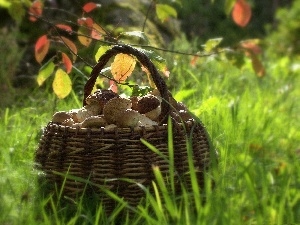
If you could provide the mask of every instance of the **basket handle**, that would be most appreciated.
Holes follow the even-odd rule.
[[[166,84],[162,77],[159,74],[156,68],[149,58],[143,53],[137,49],[134,48],[127,45],[118,45],[108,50],[99,58],[98,63],[94,66],[90,77],[86,83],[84,87],[84,93],[83,106],[87,105],[86,104],[86,99],[91,93],[95,84],[97,78],[99,74],[104,67],[106,65],[110,58],[120,53],[122,53],[135,56],[141,64],[147,68],[150,73],[155,84],[162,98],[161,109],[161,113],[159,117],[159,124],[163,124],[167,122],[167,119],[170,112],[169,96],[169,92]]]

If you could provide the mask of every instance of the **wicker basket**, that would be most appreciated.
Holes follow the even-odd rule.
[[[159,166],[162,173],[167,173],[169,164],[166,160],[146,147],[140,140],[142,138],[156,147],[163,155],[168,155],[168,130],[167,119],[172,110],[169,103],[170,94],[164,81],[158,73],[155,67],[145,54],[134,48],[122,45],[113,47],[104,54],[92,71],[91,76],[85,86],[83,105],[86,105],[85,100],[90,93],[99,74],[111,57],[119,53],[129,54],[135,56],[139,62],[149,70],[156,85],[162,97],[160,120],[159,125],[148,127],[105,129],[107,128],[76,128],[49,123],[45,128],[35,155],[38,168],[46,174],[46,181],[50,186],[55,184],[59,187],[63,185],[63,194],[72,198],[82,194],[83,190],[87,192],[92,191],[101,198],[106,208],[113,210],[115,203],[95,186],[86,189],[86,184],[75,179],[67,178],[59,174],[67,174],[86,179],[98,185],[102,185],[125,199],[132,205],[136,205],[146,193],[137,185],[117,178],[129,178],[145,186],[149,186],[154,178],[152,167],[154,165]],[[186,140],[188,136],[192,137],[193,160],[195,167],[199,172],[198,181],[203,186],[203,173],[210,164],[210,153],[209,138],[203,125],[196,119],[174,124],[173,132],[174,152],[174,162],[176,173],[181,180],[189,170]]]

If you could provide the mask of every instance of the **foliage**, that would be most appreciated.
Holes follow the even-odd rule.
[[[142,47],[141,51],[148,52],[145,48],[153,48],[148,43],[149,40],[146,33],[139,31],[122,32],[115,37],[102,25],[94,19],[91,13],[102,6],[89,1],[82,8],[82,17],[77,18],[77,30],[72,27],[71,24],[62,24],[64,23],[53,24],[49,21],[44,21],[50,24],[50,29],[47,34],[40,36],[35,45],[35,56],[37,61],[41,63],[48,53],[51,42],[56,42],[64,44],[69,52],[74,56],[72,62],[66,52],[62,52],[58,51],[54,57],[48,61],[46,65],[53,65],[54,60],[59,63],[52,67],[46,66],[42,67],[37,77],[39,85],[42,85],[56,69],[64,65],[66,73],[70,74],[73,65],[78,57],[86,63],[88,60],[81,58],[77,53],[82,46],[96,48],[96,61],[109,46],[116,44],[128,44]],[[195,56],[192,63],[193,65],[197,58],[204,54],[218,54],[223,51],[227,51],[229,57],[236,57],[236,52],[246,52],[245,56],[250,57],[253,63],[253,67],[259,76],[264,76],[264,71],[263,66],[257,56],[261,51],[252,51],[259,48],[256,41],[247,40],[240,44],[238,44],[236,49],[233,48],[229,49],[218,47],[222,39],[218,38],[216,39],[209,39],[203,46],[203,51],[196,53],[190,53]],[[111,78],[107,76],[103,76],[110,79],[108,85],[115,91],[117,91],[117,86],[112,84],[117,84],[124,83],[134,70],[134,66],[124,74],[126,68],[121,65],[127,64],[114,59],[120,63],[112,63],[113,75]],[[250,6],[244,1],[238,1],[233,6],[233,18],[239,26],[246,26],[250,19],[251,13]],[[172,6],[165,4],[155,3],[157,17],[163,22],[172,17],[177,17],[177,12]],[[41,9],[42,5],[38,0],[36,0],[29,9],[30,20],[35,22],[37,18],[44,20],[42,16],[43,10]],[[149,56],[158,68],[167,76],[169,75],[166,65],[156,53],[152,52]],[[76,35],[81,47],[66,35]],[[53,89],[58,96],[67,96],[68,93],[61,95],[58,89]],[[129,43],[122,37],[132,37]],[[134,42],[133,38],[137,38],[136,45]],[[237,53],[238,57],[243,54]],[[63,56],[57,57],[59,53]],[[156,50],[164,50],[162,49],[156,48]],[[61,34],[64,30],[65,35]],[[120,80],[120,77],[125,78]],[[100,81],[103,86],[103,81]],[[69,92],[72,90],[68,88]],[[245,44],[247,41],[248,45]],[[237,16],[242,15],[242,17]]]
[[[292,56],[299,55],[300,53],[299,41],[300,35],[300,0],[296,0],[288,7],[279,9],[276,14],[277,24],[274,30],[269,27],[269,34],[266,39],[266,46],[269,50],[269,54],[276,54],[275,58],[276,57],[287,56]]]

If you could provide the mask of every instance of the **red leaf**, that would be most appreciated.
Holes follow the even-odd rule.
[[[190,64],[191,66],[195,66],[197,61],[199,57],[200,56],[193,56],[191,60],[190,59]]]
[[[63,64],[64,64],[66,68],[66,72],[69,74],[71,72],[72,68],[72,62],[68,56],[66,56],[68,55],[62,52],[62,58]]]
[[[100,7],[100,5],[93,2],[90,2],[86,3],[83,7],[83,11],[87,13],[91,12],[93,10],[98,7]]]
[[[50,44],[50,42],[47,36],[48,35],[42,35],[37,41],[35,45],[35,57],[37,62],[41,63],[45,57],[48,52]]]
[[[102,39],[103,34],[105,34],[105,32],[102,28],[102,27],[98,25],[95,23],[94,22],[92,30],[91,35],[92,38],[98,40]]]
[[[70,33],[72,32],[72,28],[70,26],[62,24],[56,24],[55,26],[60,29],[63,30],[64,30]]]
[[[79,18],[77,21],[77,22],[80,26],[84,26],[92,28],[93,24],[94,23],[92,18],[88,17],[81,17],[83,18]]]
[[[60,37],[63,41],[63,42],[69,49],[72,53],[73,55],[73,60],[74,62],[77,56],[77,48],[73,41],[71,41],[71,40],[64,37]]]
[[[40,17],[42,14],[43,9],[43,5],[41,1],[39,0],[37,0],[33,2],[29,9],[29,15],[30,13],[29,20],[33,22],[37,21],[37,18],[35,17]]]
[[[247,40],[240,42],[240,45],[242,48],[255,54],[260,54],[261,52],[261,47],[258,45],[259,41],[258,39],[251,39]]]
[[[241,27],[245,27],[249,22],[251,18],[252,13],[250,5],[245,1],[247,0],[237,0],[233,8],[232,15],[233,20],[237,25]]]
[[[250,54],[250,57],[252,62],[252,66],[254,70],[258,77],[263,77],[265,74],[265,69],[263,65],[259,59],[258,59],[256,55],[252,54]]]

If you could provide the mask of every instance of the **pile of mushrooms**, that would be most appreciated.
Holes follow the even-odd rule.
[[[161,112],[161,99],[158,91],[156,89],[142,97],[138,97],[124,98],[110,90],[98,90],[86,98],[87,105],[79,109],[75,109],[68,111],[61,111],[57,112],[53,115],[52,122],[61,125],[73,127],[88,128],[98,128],[103,127],[107,128],[120,127],[128,127],[149,126],[158,125],[158,118]],[[192,119],[185,106],[181,103],[177,103],[175,99],[169,98],[172,110],[171,115],[174,120],[179,122],[183,120],[188,120]]]

